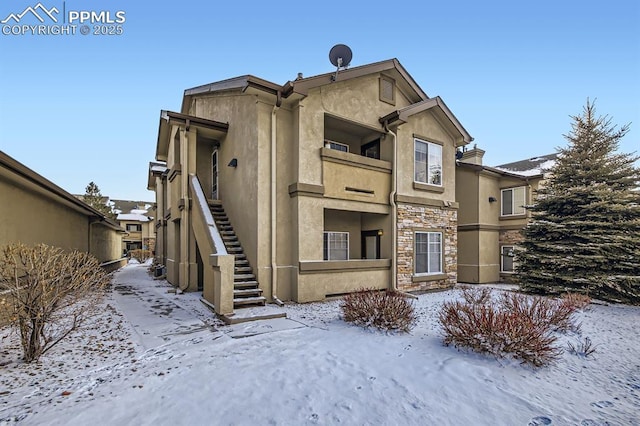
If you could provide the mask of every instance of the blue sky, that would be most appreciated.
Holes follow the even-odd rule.
[[[563,137],[570,129],[570,115],[580,114],[587,98],[595,99],[598,113],[610,115],[619,126],[631,122],[631,131],[621,145],[622,152],[640,151],[640,2],[635,0],[454,1],[420,1],[314,2],[288,1],[234,2],[185,0],[166,5],[155,2],[66,0],[65,11],[109,11],[112,19],[117,11],[126,12],[121,35],[80,35],[78,26],[76,35],[0,35],[0,149],[72,193],[83,193],[88,181],[96,181],[103,193],[117,199],[154,199],[146,189],[148,162],[154,159],[160,109],[179,111],[183,89],[248,73],[283,85],[301,72],[306,76],[333,71],[327,53],[334,44],[345,43],[353,49],[352,67],[396,57],[429,96],[440,95],[485,152],[485,164],[496,165],[553,152],[566,143]],[[0,20],[37,4],[38,0],[3,0],[0,4]],[[62,10],[63,0],[42,0],[43,7]],[[21,23],[38,24],[33,16],[24,16]]]

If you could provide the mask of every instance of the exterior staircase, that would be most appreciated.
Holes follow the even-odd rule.
[[[216,225],[222,237],[225,246],[228,253],[235,255],[234,282],[234,309],[253,306],[264,306],[266,301],[260,288],[253,270],[248,261],[242,247],[228,218],[221,203],[215,200],[210,200],[209,203],[210,210]]]

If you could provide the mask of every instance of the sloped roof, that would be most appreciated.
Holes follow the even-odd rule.
[[[5,153],[0,150],[0,169],[5,169],[10,173],[9,177],[14,176],[21,178],[50,198],[61,204],[63,204],[87,216],[97,218],[105,225],[119,231],[123,231],[116,223],[94,208],[75,196],[63,189]]]
[[[336,75],[336,71],[303,78],[299,78],[281,85],[250,75],[244,75],[187,89],[184,92],[183,102],[181,111],[185,114],[188,103],[186,101],[190,96],[234,90],[240,90],[244,92],[250,88],[254,88],[285,99],[296,93],[304,96],[312,88],[380,72],[392,72],[400,79],[396,82],[404,88],[405,93],[410,93],[413,102],[429,99],[427,95],[396,58],[341,70]]]
[[[496,166],[493,168],[524,176],[533,176],[542,174],[553,166],[557,157],[557,153],[555,153],[537,157],[533,157],[525,160],[521,160]]]
[[[394,111],[379,119],[380,123],[384,124],[385,123],[390,124],[394,122],[406,122],[410,116],[434,108],[438,109],[451,125],[458,131],[461,136],[460,146],[466,144],[474,140],[462,125],[439,96],[436,97],[413,104],[401,109]]]

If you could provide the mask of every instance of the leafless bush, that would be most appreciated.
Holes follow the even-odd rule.
[[[573,306],[577,310],[581,310],[586,308],[591,302],[591,298],[587,295],[579,293],[567,293],[563,295],[563,303]]]
[[[130,252],[131,259],[132,258],[136,260],[140,263],[144,263],[145,262],[149,259],[153,257],[152,253],[150,250],[140,249],[135,249]]]
[[[574,320],[574,314],[577,309],[573,304],[564,302],[563,300],[553,299],[545,297],[533,297],[515,293],[504,293],[500,300],[500,306],[505,310],[521,316],[531,318],[532,321],[548,326],[553,331],[579,331],[580,325]]]
[[[391,291],[363,290],[346,295],[341,306],[343,312],[344,320],[360,326],[367,327],[372,326],[382,330],[397,330],[407,332],[411,330],[415,324],[416,318],[414,311],[413,303],[406,297],[399,292]]]
[[[503,357],[508,354],[525,363],[538,367],[546,365],[556,359],[563,352],[555,346],[557,339],[552,332],[557,331],[577,330],[578,326],[572,318],[576,309],[569,304],[562,301],[547,298],[531,297],[514,293],[502,295],[497,302],[475,303],[476,298],[462,302],[446,302],[439,314],[439,321],[443,328],[445,346],[452,344],[457,347],[466,347],[477,352],[488,353],[498,357]]]
[[[87,319],[95,313],[95,307],[99,301],[103,288],[108,282],[108,277],[95,258],[88,254],[77,252],[65,252],[61,249],[42,244],[30,247],[20,244],[13,244],[4,247],[0,252],[0,292],[6,294],[5,303],[8,310],[10,324],[16,328],[20,335],[24,361],[29,362],[36,360],[72,332],[80,328]]]
[[[575,345],[569,341],[567,344],[569,353],[586,358],[594,354],[597,350],[597,345],[594,345],[589,337],[585,337],[583,341],[578,341]]]
[[[482,305],[488,303],[491,299],[491,289],[487,287],[478,288],[476,287],[461,287],[462,295],[466,303],[474,305]]]

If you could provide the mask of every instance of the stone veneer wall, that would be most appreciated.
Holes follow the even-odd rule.
[[[436,207],[405,204],[398,204],[397,209],[398,213],[397,230],[398,243],[397,248],[397,270],[398,288],[403,291],[422,291],[454,287],[457,281],[457,210]],[[414,231],[441,231],[443,235],[443,274],[434,280],[417,282],[413,282],[414,270]]]
[[[502,245],[518,245],[522,242],[524,238],[521,233],[521,230],[515,229],[517,230],[504,230],[500,231],[499,236],[499,249],[500,256],[502,252],[501,249]],[[514,274],[510,273],[504,273],[500,272],[500,282],[509,283],[515,283]]]
[[[518,245],[523,241],[523,237],[520,230],[504,230],[499,232],[499,243],[502,247],[502,245]]]

